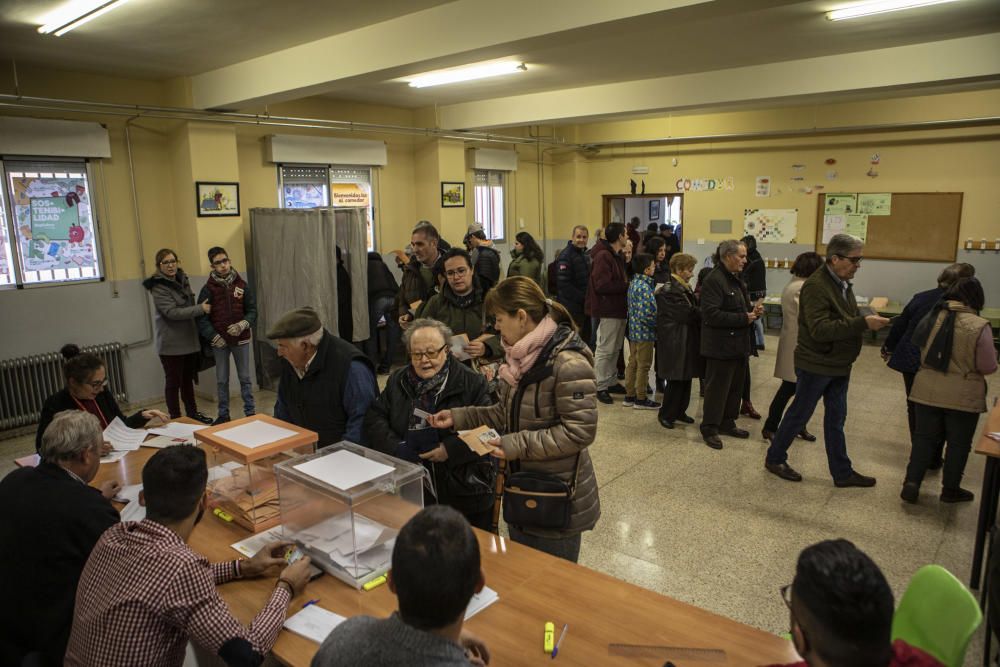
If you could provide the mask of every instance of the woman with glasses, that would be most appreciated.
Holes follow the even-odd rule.
[[[171,419],[181,417],[180,402],[184,404],[185,412],[188,417],[210,425],[213,419],[198,411],[194,393],[194,380],[198,369],[201,347],[196,319],[212,312],[209,302],[197,304],[187,275],[180,267],[177,255],[173,250],[164,248],[156,253],[156,271],[142,283],[150,293],[156,310],[155,319],[156,349],[165,373],[165,400]]]
[[[65,360],[64,369],[66,385],[63,389],[48,397],[43,406],[36,436],[36,451],[40,451],[43,433],[57,413],[67,410],[83,410],[96,416],[104,429],[117,417],[122,420],[127,427],[138,428],[144,426],[149,419],[158,418],[166,422],[170,417],[158,410],[142,410],[128,417],[124,416],[110,391],[107,391],[108,380],[103,360],[96,355],[89,353],[81,353],[79,347],[68,343],[60,351]],[[102,453],[108,453],[112,448],[106,442]]]
[[[491,402],[485,378],[453,359],[449,350],[452,333],[448,327],[435,320],[421,318],[414,321],[403,334],[403,341],[410,358],[410,364],[393,372],[387,380],[384,391],[372,404],[365,417],[365,440],[368,447],[407,460],[423,463],[430,475],[430,488],[425,487],[425,504],[446,504],[463,513],[472,525],[485,530],[491,529],[495,476],[495,470],[488,456],[476,455],[454,432],[440,431],[427,423],[425,416],[439,410],[466,405],[489,405]]]

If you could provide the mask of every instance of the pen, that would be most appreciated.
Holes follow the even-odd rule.
[[[321,600],[317,598],[318,599],[313,599],[308,601],[302,605],[303,609],[311,605],[318,603]]]
[[[562,642],[568,629],[568,624],[564,624],[564,626],[561,632],[558,640],[552,652],[551,657],[553,659],[555,659],[557,655]]]
[[[368,582],[363,585],[363,589],[366,591],[370,591],[379,586],[383,584],[387,581],[386,575],[380,575],[380,576]]]

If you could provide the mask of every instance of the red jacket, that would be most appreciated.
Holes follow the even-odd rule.
[[[616,252],[606,240],[599,240],[591,252],[593,261],[589,278],[585,307],[585,312],[593,317],[627,319],[627,300],[628,282],[623,258]]]
[[[237,336],[231,336],[227,331],[228,326],[245,319],[252,327],[256,322],[257,310],[255,296],[251,288],[233,268],[234,279],[228,286],[210,276],[198,297],[198,303],[202,303],[207,299],[212,307],[210,314],[199,318],[199,333],[210,342],[216,334],[221,335],[228,345],[238,345],[249,344],[252,330],[246,329]]]
[[[902,640],[898,639],[892,644],[893,654],[887,667],[944,667],[944,665],[927,653],[915,647],[911,646]],[[806,661],[785,665],[771,665],[767,667],[809,667]]]

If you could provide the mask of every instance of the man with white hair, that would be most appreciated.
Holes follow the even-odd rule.
[[[80,575],[95,544],[106,529],[119,522],[119,515],[109,501],[122,486],[116,481],[105,482],[99,490],[89,485],[99,469],[103,436],[98,418],[85,411],[69,410],[57,413],[42,435],[40,452],[43,460],[37,467],[16,469],[0,481],[0,545],[0,571],[5,580],[5,604],[0,606],[0,665],[21,664],[26,655],[34,655],[34,664],[62,665],[71,628],[75,596]]]
[[[830,472],[836,487],[872,487],[877,479],[855,472],[847,452],[844,430],[847,414],[847,394],[852,365],[860,353],[864,333],[869,330],[876,331],[889,324],[889,320],[876,314],[861,316],[850,281],[858,270],[862,261],[863,241],[846,233],[832,236],[827,246],[825,267],[814,272],[804,283],[800,294],[799,329],[794,361],[797,380],[795,396],[784,416],[766,454],[765,469],[783,479],[795,482],[801,481],[801,475],[787,464],[787,451],[794,439],[805,427],[820,399],[824,401],[824,439]]]
[[[274,412],[274,417],[317,432],[320,447],[346,440],[361,444],[363,420],[369,406],[378,393],[373,364],[358,348],[326,331],[315,309],[304,307],[287,312],[267,333],[267,337],[276,343],[278,356],[285,360],[280,381]]]

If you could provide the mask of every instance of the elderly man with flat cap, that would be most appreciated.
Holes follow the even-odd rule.
[[[276,343],[278,356],[288,362],[283,366],[274,413],[275,417],[317,432],[319,436],[318,446],[322,447],[343,440],[361,443],[364,416],[378,391],[372,362],[356,347],[325,330],[315,309],[304,307],[287,312],[267,333],[267,337]]]

